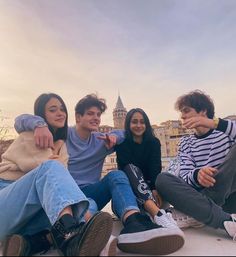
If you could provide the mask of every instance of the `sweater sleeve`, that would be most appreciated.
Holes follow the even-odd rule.
[[[121,144],[124,140],[125,138],[125,134],[124,130],[120,130],[116,129],[118,130],[113,130],[108,134],[113,135],[115,135],[117,138],[117,144]]]
[[[217,128],[215,129],[222,132],[229,136],[233,141],[236,141],[236,121],[227,120],[221,119],[219,119],[219,123]]]
[[[161,145],[159,139],[155,139],[155,141],[153,141],[149,158],[149,164],[148,162],[149,169],[149,173],[150,183],[149,183],[151,190],[154,190],[155,188],[155,183],[157,176],[161,171],[162,170],[161,153]]]
[[[195,162],[191,155],[191,152],[188,145],[188,136],[181,138],[179,145],[178,158],[180,163],[179,164],[179,177],[180,177],[185,180],[188,184],[197,189],[202,188],[202,186],[198,183],[197,178],[197,176],[196,176],[199,170],[196,166]]]
[[[28,114],[23,114],[17,117],[16,117],[14,126],[17,133],[20,133],[26,131],[32,131],[36,128],[38,123],[41,122],[45,122],[43,118],[39,116]]]

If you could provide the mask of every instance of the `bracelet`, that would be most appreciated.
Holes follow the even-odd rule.
[[[44,121],[37,121],[35,125],[35,129],[36,128],[48,127],[47,123]]]
[[[215,118],[213,119],[214,123],[214,128],[216,129],[218,126],[219,122],[219,118]]]

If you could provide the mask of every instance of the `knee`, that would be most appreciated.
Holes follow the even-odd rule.
[[[89,212],[93,215],[98,211],[98,207],[96,203],[92,198],[88,198],[89,204]]]
[[[155,184],[156,188],[156,189],[161,191],[163,189],[167,187],[168,183],[173,175],[166,172],[163,172],[161,173],[157,176]]]
[[[236,144],[234,144],[231,148],[228,154],[229,155],[234,157],[236,153]]]
[[[125,183],[123,182],[128,182],[128,178],[124,172],[120,170],[116,170],[112,171],[107,174],[107,179],[110,181],[108,182],[117,183],[121,182]]]

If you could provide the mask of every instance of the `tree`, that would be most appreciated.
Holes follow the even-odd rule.
[[[1,160],[1,156],[6,150],[12,142],[14,140],[11,140],[7,139],[7,135],[9,132],[9,126],[5,125],[5,120],[8,118],[3,115],[2,110],[0,110],[0,162]]]
[[[7,134],[9,131],[9,127],[8,127],[4,124],[4,120],[8,117],[3,116],[2,110],[0,110],[0,143],[6,139]]]

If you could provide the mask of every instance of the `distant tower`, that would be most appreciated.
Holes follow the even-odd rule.
[[[124,124],[127,112],[126,108],[124,106],[120,97],[120,95],[118,95],[118,98],[115,109],[113,109],[113,114],[114,128],[117,129],[124,129]]]

